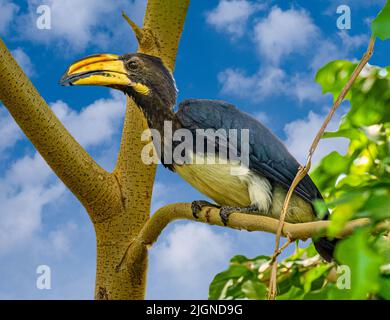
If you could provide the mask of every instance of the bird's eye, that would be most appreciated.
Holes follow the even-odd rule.
[[[127,65],[129,69],[136,69],[138,67],[138,63],[136,61],[132,60],[133,61],[129,61]]]

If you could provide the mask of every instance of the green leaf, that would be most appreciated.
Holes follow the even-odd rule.
[[[270,257],[263,255],[257,256],[254,258],[248,258],[242,255],[237,255],[232,258],[231,257],[230,263],[233,264],[239,264],[254,263],[261,264],[271,259],[270,258]]]
[[[328,212],[328,208],[329,209],[325,202],[322,200],[315,200],[313,203],[315,210],[319,219],[323,219]]]
[[[267,286],[257,280],[253,281],[254,280],[249,280],[242,284],[242,291],[245,295],[246,298],[251,299],[258,300],[262,300],[266,299],[267,295]]]
[[[328,228],[328,236],[335,237],[342,230],[347,222],[354,216],[355,212],[359,209],[364,205],[368,198],[369,194],[362,192],[358,193],[350,193],[346,194],[343,198],[338,199],[340,202],[333,211],[330,217],[331,223]],[[349,201],[342,202],[340,201],[347,199]]]
[[[390,300],[390,276],[382,277],[381,276],[380,283],[380,289],[379,294],[383,299]]]
[[[386,237],[379,235],[376,239],[375,244],[374,242],[375,250],[376,251],[377,251],[379,255],[383,257],[384,261],[385,264],[390,265],[390,242]]]
[[[298,300],[302,299],[304,295],[304,291],[301,289],[294,286],[291,286],[290,290],[283,294],[276,297],[277,300]]]
[[[350,174],[339,180],[336,187],[338,189],[342,188],[346,186],[355,188],[362,185],[365,181],[369,181],[370,180],[370,176],[361,173],[359,174],[354,174],[350,173]],[[350,171],[353,171],[354,167],[351,166]],[[362,173],[366,173],[366,168],[361,168],[365,171]]]
[[[376,221],[380,221],[385,219],[390,218],[390,194],[385,194],[381,195],[372,195],[365,204],[359,211],[360,211],[357,217],[369,217]]]
[[[317,255],[318,255],[318,253],[316,249],[315,248],[314,243],[312,243],[305,249],[306,251],[306,256],[307,258],[311,258]]]
[[[315,182],[317,186],[320,190],[325,190],[330,188],[334,189],[336,181],[340,174],[343,174],[347,172],[351,161],[350,157],[341,155],[335,151],[326,156],[321,160],[320,164],[310,175]]]
[[[242,255],[238,255],[231,258],[230,263],[232,264],[239,263],[237,264],[242,264],[247,262],[251,260],[246,257]]]
[[[334,151],[322,159],[322,163],[321,163],[323,167],[326,172],[332,175],[338,175],[346,171],[350,162],[348,158],[341,155],[338,152]]]
[[[358,140],[362,138],[362,135],[365,139],[365,134],[358,129],[354,128],[347,128],[349,129],[344,129],[333,132],[325,132],[323,137],[324,139],[331,138],[337,138],[341,137],[350,139],[351,140]]]
[[[215,300],[220,299],[225,299],[227,296],[227,290],[234,285],[237,280],[242,277],[242,278],[251,277],[251,272],[246,267],[242,266],[230,266],[229,269],[216,275],[210,285],[209,290],[209,299]]]
[[[327,264],[323,265],[320,265],[313,268],[305,273],[304,274],[301,278],[303,282],[304,286],[304,292],[307,293],[311,291],[313,282],[315,281],[324,275],[332,266],[331,264]]]
[[[383,40],[390,38],[390,1],[388,0],[381,12],[378,15],[373,21],[372,24],[372,34],[376,36]]]
[[[337,97],[348,80],[354,69],[357,65],[349,61],[341,60],[337,60],[331,62],[327,64],[318,71],[315,78],[315,81],[322,86],[323,93],[332,93],[335,99]],[[346,99],[350,97],[348,93]]]
[[[311,291],[304,295],[303,300],[326,300],[330,297],[328,297],[329,293],[329,286],[326,286],[318,290]]]

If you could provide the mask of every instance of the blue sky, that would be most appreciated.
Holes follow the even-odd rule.
[[[385,0],[256,1],[236,0],[201,1],[192,0],[178,54],[175,76],[179,90],[179,101],[188,98],[222,99],[234,103],[241,109],[252,114],[273,130],[286,144],[299,161],[303,162],[309,145],[331,104],[331,96],[321,96],[321,90],[313,81],[316,70],[332,59],[359,59],[366,47],[370,33],[369,24]],[[93,228],[83,208],[52,173],[0,103],[0,299],[93,299],[96,251]],[[145,0],[85,0],[32,0],[20,1],[0,0],[0,35],[42,95],[78,141],[109,171],[113,168],[118,150],[125,103],[121,93],[98,87],[59,87],[58,81],[70,62],[89,54],[107,52],[120,54],[136,50],[135,38],[120,15],[122,9],[137,22],[141,24],[145,8]],[[237,253],[251,256],[273,253],[274,237],[268,234],[241,232],[189,222],[176,222],[168,227],[150,252],[147,299],[184,299],[207,298],[208,285],[216,273],[225,269],[230,258]],[[205,198],[171,172],[159,167],[153,198],[153,210],[167,203],[189,201]],[[352,29],[340,31],[336,25],[336,7],[346,4],[351,7]],[[48,3],[52,14],[51,30],[36,29],[36,7]],[[52,273],[52,290],[37,290],[36,284],[38,265],[49,265]],[[330,140],[322,142],[315,157],[316,161],[332,150],[343,152],[346,148],[346,140]],[[388,65],[389,44],[378,41],[371,64]],[[342,114],[349,107],[345,103],[330,125],[335,130]]]

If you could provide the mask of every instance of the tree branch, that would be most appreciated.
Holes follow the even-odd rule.
[[[224,226],[220,217],[220,209],[213,207],[204,207],[200,213],[198,219],[193,217],[192,211],[190,203],[178,203],[168,205],[159,209],[148,221],[143,227],[137,237],[133,239],[124,257],[118,266],[118,269],[135,264],[145,253],[148,247],[155,243],[161,233],[168,224],[175,220],[190,220],[220,226]],[[237,213],[230,214],[227,227],[240,230],[255,231],[261,231],[275,234],[278,230],[279,220],[266,216]],[[326,234],[326,230],[331,221],[317,221],[315,222],[301,223],[297,224],[285,223],[281,231],[282,236],[287,237],[292,241],[299,239],[304,240],[317,236],[321,236]],[[369,223],[369,219],[364,218],[348,222],[344,228],[337,236],[341,238],[351,234],[355,228]]]
[[[173,72],[176,59],[177,51],[190,0],[149,0],[143,26],[144,40],[142,44],[140,44],[139,52],[146,53],[160,57],[168,68]]]
[[[300,167],[289,189],[284,202],[279,221],[278,229],[276,234],[275,249],[275,254],[279,252],[280,240],[287,210],[293,193],[300,181],[304,178],[311,168],[312,157],[330,121],[356,79],[364,67],[372,56],[376,37],[372,36],[367,49],[361,60],[338,96],[325,120],[313,141],[311,146],[309,152],[306,164],[304,167]],[[273,260],[272,268],[269,289],[269,299],[275,299],[277,292],[276,284],[277,272],[277,259]]]
[[[55,173],[76,196],[91,214],[97,206],[104,211],[110,208],[110,200],[115,197],[115,193],[109,192],[110,188],[117,188],[117,184],[112,176],[98,165],[86,151],[75,140],[55,115],[14,59],[2,40],[0,38],[0,99],[20,127]]]

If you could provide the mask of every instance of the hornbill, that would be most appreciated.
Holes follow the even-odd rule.
[[[171,121],[173,129],[188,129],[195,134],[198,129],[226,129],[249,130],[249,164],[240,175],[231,174],[232,168],[240,166],[237,162],[229,159],[212,164],[195,161],[204,156],[204,150],[197,150],[191,154],[192,162],[178,163],[168,163],[164,158],[164,154],[160,155],[161,164],[177,173],[195,188],[213,200],[221,209],[221,220],[226,224],[229,214],[235,212],[261,214],[279,218],[287,191],[296,175],[299,165],[283,144],[273,133],[257,120],[228,103],[221,101],[195,99],[183,101],[179,106],[178,111],[174,112],[177,95],[177,91],[173,75],[164,65],[161,59],[147,54],[135,53],[120,56],[111,54],[93,55],[77,61],[68,68],[60,81],[61,85],[92,85],[105,86],[121,90],[130,97],[143,112],[147,120],[148,126],[163,134],[165,121]],[[292,223],[308,222],[320,219],[313,208],[313,201],[322,197],[318,189],[307,174],[296,188],[290,202],[285,221]],[[335,242],[326,238],[321,238],[314,241],[317,251],[327,260],[331,260]],[[204,201],[194,201],[192,206],[195,217],[203,205],[211,205]],[[226,156],[217,152],[217,158]],[[215,140],[218,152],[219,141]]]

